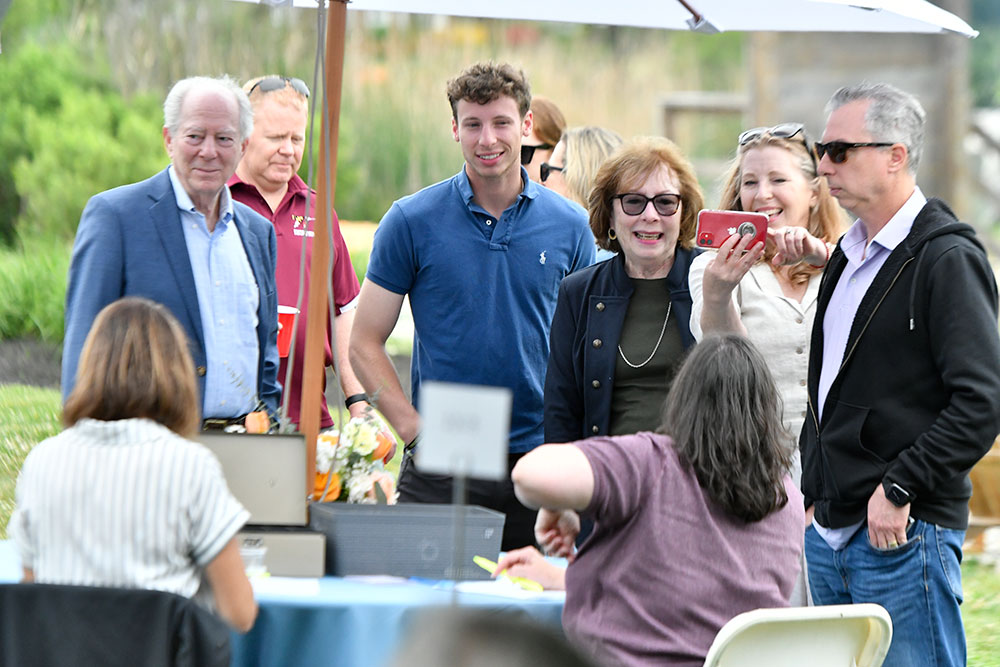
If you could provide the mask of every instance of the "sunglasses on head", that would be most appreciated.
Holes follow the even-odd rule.
[[[270,92],[283,89],[289,85],[297,92],[307,98],[310,96],[310,92],[304,81],[298,78],[294,78],[279,76],[272,76],[262,78],[253,85],[247,95],[251,94],[258,88],[263,92]]]
[[[520,160],[522,165],[525,165],[531,162],[534,156],[536,149],[547,150],[553,149],[554,145],[544,144],[532,145],[528,145],[522,144],[520,151]]]
[[[765,135],[769,135],[781,138],[792,138],[801,133],[804,135],[805,128],[802,123],[790,122],[785,122],[772,127],[760,127],[747,130],[740,134],[738,140],[738,144],[742,146]]]
[[[894,143],[878,142],[854,142],[832,141],[833,142],[821,143],[818,142],[814,144],[816,154],[820,160],[828,153],[830,160],[834,163],[839,164],[844,163],[847,159],[848,151],[856,148],[873,147],[891,147]]]
[[[540,180],[543,184],[547,180],[551,173],[556,171],[561,172],[564,170],[564,167],[560,167],[552,165],[546,162],[542,162],[540,166]]]
[[[814,170],[818,175],[818,161],[811,147],[803,124],[796,122],[788,122],[769,127],[760,127],[747,130],[741,133],[738,138],[738,146],[743,146],[766,135],[786,139],[790,139],[799,136],[813,163]]]
[[[621,202],[622,211],[628,216],[640,216],[645,210],[651,200],[657,213],[663,216],[670,216],[676,213],[680,205],[682,195],[664,193],[649,197],[639,193],[626,193],[613,197]]]

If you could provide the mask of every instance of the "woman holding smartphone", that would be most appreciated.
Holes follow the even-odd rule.
[[[797,441],[806,414],[808,351],[820,278],[832,247],[843,231],[844,215],[817,170],[817,165],[802,123],[784,123],[774,127],[750,129],[740,135],[736,158],[725,180],[720,208],[763,213],[768,216],[767,243],[751,246],[749,237],[732,236],[715,252],[707,252],[694,260],[689,277],[693,303],[690,324],[693,335],[699,339],[710,333],[738,332],[756,343],[772,371],[784,405],[783,422],[789,434],[786,444],[792,456],[791,476],[798,486],[801,473]],[[805,605],[807,597],[803,577],[791,602]],[[785,259],[803,258],[792,264]]]

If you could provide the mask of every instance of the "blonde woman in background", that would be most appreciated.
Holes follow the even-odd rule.
[[[737,333],[747,336],[760,349],[774,375],[783,403],[783,423],[789,434],[787,446],[792,456],[791,475],[797,487],[802,473],[797,442],[807,410],[807,389],[808,351],[821,276],[832,249],[843,230],[844,215],[817,171],[817,165],[802,123],[784,123],[774,127],[750,129],[740,135],[736,158],[726,177],[720,208],[764,213],[768,215],[768,235],[766,244],[748,248],[750,237],[731,236],[717,252],[707,252],[694,259],[688,278],[693,301],[690,323],[691,332],[698,340],[710,333]],[[794,606],[807,604],[805,574],[801,574],[791,601]],[[785,254],[806,258],[803,262],[789,265],[784,262]]]

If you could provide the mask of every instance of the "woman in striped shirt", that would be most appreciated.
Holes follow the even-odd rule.
[[[92,586],[156,589],[191,597],[215,609],[232,627],[245,632],[252,626],[258,609],[234,537],[250,515],[228,491],[218,460],[207,449],[191,440],[199,426],[199,399],[194,370],[183,329],[163,306],[142,298],[128,297],[110,304],[99,313],[85,343],[74,390],[64,405],[63,420],[67,430],[39,444],[28,455],[17,480],[16,507],[7,530],[20,554],[25,581]]]

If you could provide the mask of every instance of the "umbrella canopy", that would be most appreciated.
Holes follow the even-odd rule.
[[[535,0],[360,0],[352,0],[347,9],[358,11],[382,11],[505,19],[520,19],[699,31],[710,33],[726,31],[757,31],[930,33],[951,32],[974,38],[978,33],[962,19],[925,0],[659,0],[547,0],[543,2]],[[317,0],[263,0],[266,4],[317,7]]]

